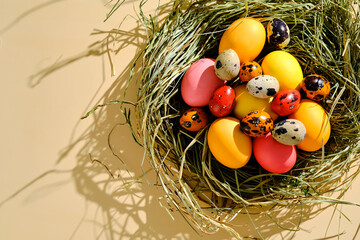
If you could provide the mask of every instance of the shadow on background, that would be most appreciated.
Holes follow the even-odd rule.
[[[72,138],[69,145],[62,149],[57,165],[72,151],[78,151],[76,157],[76,166],[70,171],[78,193],[82,195],[87,201],[98,205],[98,213],[91,221],[96,230],[94,239],[190,239],[196,235],[178,213],[176,222],[168,221],[172,218],[159,206],[159,201],[165,205],[166,201],[158,197],[166,195],[158,185],[155,173],[147,162],[143,162],[144,151],[132,138],[129,128],[123,124],[125,120],[121,112],[120,103],[100,107],[92,114],[83,121],[92,121],[88,128],[77,138]],[[104,58],[104,64],[108,64],[106,58],[113,53],[121,58],[122,50],[131,47],[136,49],[135,55],[124,70],[95,105],[122,99],[131,70],[137,56],[145,46],[146,33],[140,22],[137,27],[128,32],[117,29],[109,31],[95,31],[103,39],[90,46],[87,50],[67,59],[62,60],[30,77],[29,86],[34,87],[41,83],[48,75],[75,62],[87,57],[100,57]],[[298,207],[284,208],[277,207],[260,213],[258,209],[248,209],[249,213],[243,212],[233,221],[234,227],[241,235],[250,239],[260,239],[256,230],[266,239],[276,234],[281,234],[282,239],[290,239],[294,233],[285,229],[295,229],[300,230],[297,223],[306,221],[316,216],[323,210],[318,205]],[[125,100],[136,101],[136,83],[131,81]],[[87,217],[83,217],[69,239],[76,239],[76,232],[81,226],[89,221]],[[57,171],[51,170],[32,181],[23,188],[27,188],[38,180]],[[134,79],[138,78],[141,73],[141,61],[138,61],[134,74]],[[159,15],[162,16],[168,12],[168,7],[160,8]],[[205,237],[207,239],[220,239],[219,235]],[[48,2],[47,4],[58,2],[62,0]],[[74,136],[79,122],[74,128]],[[128,105],[133,114],[134,108]],[[282,224],[278,226],[274,219]],[[184,226],[181,231],[179,226]],[[18,195],[18,191],[12,197]],[[114,47],[109,47],[114,43]],[[151,171],[144,175],[150,169]]]

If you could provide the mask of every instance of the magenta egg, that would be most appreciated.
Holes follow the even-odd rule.
[[[229,115],[232,111],[234,107],[235,101],[235,93],[233,89],[229,86],[223,86],[214,91],[214,92],[209,102],[209,108],[212,114],[217,117],[223,117]]]
[[[182,80],[181,87],[181,94],[183,99],[187,105],[194,107],[202,107],[208,105],[209,101],[213,94],[215,90],[224,85],[225,85],[226,81],[221,80],[216,76],[214,66],[216,59],[204,58],[197,61],[190,66],[186,72]]]
[[[256,159],[259,164],[266,170],[270,172],[279,174],[288,172],[292,169],[296,162],[297,156],[296,147],[293,145],[285,145],[275,140],[271,135],[271,133],[269,133],[262,137],[258,137],[254,139],[253,144],[253,152]]]

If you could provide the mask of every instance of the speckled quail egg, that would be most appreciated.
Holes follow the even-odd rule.
[[[263,75],[263,72],[261,67],[258,62],[252,61],[248,61],[250,62],[245,62],[241,64],[240,69],[239,77],[242,82],[247,82],[251,80],[253,78],[260,75]]]
[[[273,120],[270,115],[266,112],[261,110],[257,110],[249,113],[242,118],[240,122],[240,128],[243,132],[246,135],[252,137],[258,137],[266,135],[266,134],[272,130],[273,126]]]
[[[305,97],[315,101],[320,101],[324,99],[329,95],[331,87],[329,81],[324,77],[320,75],[314,74],[305,77],[299,85],[301,95],[303,98]]]
[[[288,25],[282,20],[278,18],[273,18],[272,20],[268,22],[267,27],[267,40],[270,46],[281,49],[285,47],[289,44],[290,40],[290,31]]]
[[[207,113],[201,108],[190,108],[184,112],[179,120],[180,125],[184,128],[190,131],[194,132],[198,131],[202,129],[208,124],[209,118]]]
[[[272,137],[279,142],[285,145],[296,145],[302,142],[304,139],[306,135],[306,128],[302,122],[298,120],[294,119],[286,119],[274,124],[274,127],[271,132]]]
[[[279,84],[278,80],[274,77],[269,75],[261,75],[251,79],[247,84],[246,87],[249,93],[254,96],[256,97],[265,99],[273,96],[278,92],[280,87]]]
[[[236,52],[232,49],[228,49],[221,52],[216,59],[215,64],[215,73],[221,80],[228,81],[233,79],[239,75],[240,69],[240,61]]]

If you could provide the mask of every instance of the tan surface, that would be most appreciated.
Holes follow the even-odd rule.
[[[214,235],[202,237],[198,236],[175,211],[175,222],[158,203],[158,198],[165,195],[160,187],[148,186],[145,182],[124,190],[119,189],[123,183],[141,175],[142,150],[131,140],[128,128],[119,126],[115,129],[110,140],[115,151],[126,161],[129,172],[115,170],[125,168],[112,154],[107,145],[107,135],[113,126],[123,120],[118,113],[118,105],[113,105],[80,122],[80,117],[103,97],[107,100],[117,99],[121,92],[122,80],[128,75],[127,66],[135,55],[138,41],[133,34],[137,25],[132,17],[121,27],[129,33],[122,36],[130,44],[116,56],[116,76],[125,70],[125,75],[115,82],[116,77],[112,77],[107,56],[87,55],[89,45],[105,37],[101,35],[89,36],[95,28],[105,30],[118,27],[121,18],[128,13],[133,14],[133,1],[124,5],[110,21],[103,23],[105,15],[109,10],[105,0],[70,0],[47,1],[1,0],[0,5],[0,34],[1,118],[0,219],[0,239],[10,240],[31,239],[231,239],[224,230]],[[330,207],[310,220],[317,207],[305,208],[304,221],[294,239],[314,239],[324,237],[334,208]],[[341,209],[351,222],[343,216],[340,220],[341,239],[353,239],[359,227],[359,208],[346,206]],[[253,216],[260,232],[268,239],[290,239],[291,233],[278,229],[266,216]],[[234,223],[239,225],[236,229],[244,236],[259,237],[246,216],[240,216]],[[103,160],[114,174],[120,173],[122,177],[115,181],[111,180],[103,167],[97,163],[91,164],[89,153],[96,159]],[[360,186],[356,181],[351,190],[344,198],[349,201],[358,201]],[[335,211],[327,236],[332,236],[338,232],[339,212]],[[285,215],[274,212],[275,217],[297,221],[294,212]],[[61,66],[45,76],[39,75],[42,69],[51,66]],[[106,92],[113,83],[119,85],[113,92]],[[152,173],[147,176],[151,182],[155,183]],[[143,169],[149,168],[145,162]],[[38,176],[44,176],[33,182]]]

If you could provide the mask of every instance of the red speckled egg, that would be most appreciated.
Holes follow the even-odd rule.
[[[298,107],[300,103],[301,97],[300,92],[296,90],[283,90],[278,93],[273,100],[271,106],[273,111],[279,115],[281,116],[285,116],[289,115],[295,111]]]
[[[214,92],[209,102],[209,108],[212,114],[217,117],[223,117],[228,115],[232,112],[235,102],[235,93],[233,89],[229,86],[223,86],[214,91]]]

